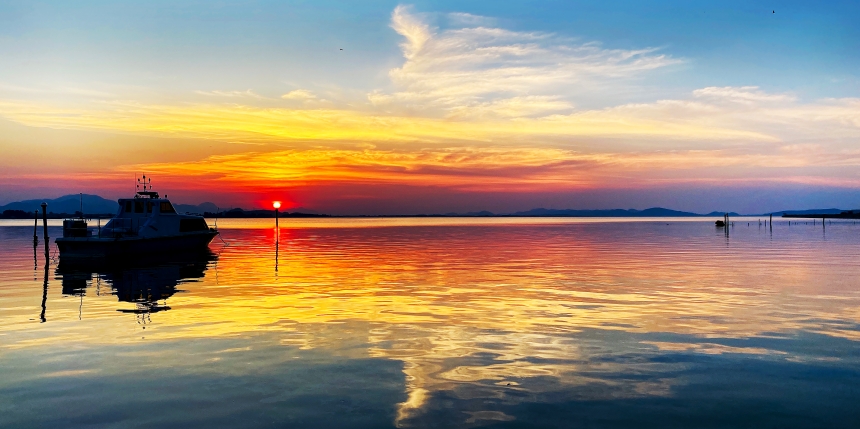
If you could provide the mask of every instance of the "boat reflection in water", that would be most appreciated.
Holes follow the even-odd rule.
[[[95,293],[99,295],[103,294],[102,285],[108,286],[112,294],[116,295],[120,302],[135,303],[135,309],[118,309],[117,311],[137,314],[146,320],[149,314],[170,309],[165,301],[178,291],[177,285],[203,278],[210,264],[217,261],[217,256],[208,249],[198,252],[146,257],[139,257],[123,262],[61,260],[56,271],[57,278],[62,281],[62,294],[83,297],[86,293],[88,284],[95,286]]]

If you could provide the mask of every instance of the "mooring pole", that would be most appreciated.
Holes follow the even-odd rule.
[[[42,212],[43,224],[43,237],[46,242],[49,240],[48,234],[47,219],[47,203],[42,202],[44,203],[41,203]]]
[[[33,238],[34,246],[39,244],[38,243],[37,229],[38,225],[38,210],[34,210],[34,233]]]
[[[276,275],[278,270],[279,240],[279,209],[281,205],[280,201],[273,201],[273,207],[275,211],[276,228],[275,233],[275,248],[276,252],[275,257],[275,269]]]
[[[47,222],[47,203],[41,203],[43,223],[43,235],[45,243],[45,253],[46,265],[48,264],[49,256],[49,240]]]

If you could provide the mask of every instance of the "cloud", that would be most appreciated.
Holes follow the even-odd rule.
[[[391,27],[405,39],[401,46],[406,63],[388,73],[399,90],[389,93],[379,91],[369,94],[369,100],[376,106],[398,109],[403,108],[426,112],[435,109],[461,117],[464,109],[477,106],[486,114],[491,112],[486,108],[497,102],[506,106],[503,116],[516,116],[509,103],[502,101],[514,97],[526,116],[542,110],[530,104],[531,99],[539,105],[545,103],[545,97],[555,96],[594,82],[626,78],[682,62],[651,48],[629,50],[604,48],[598,43],[574,43],[550,33],[513,31],[488,26],[489,20],[467,14],[448,15],[467,27],[440,31],[432,27],[407,7],[399,6],[392,12]]]
[[[0,101],[0,115],[28,125],[80,129],[101,129],[161,136],[172,136],[253,142],[304,142],[313,141],[368,142],[425,142],[494,145],[532,139],[567,140],[580,137],[620,138],[638,140],[661,139],[696,141],[740,140],[751,141],[778,141],[777,137],[753,129],[739,128],[730,122],[712,121],[708,115],[716,107],[702,108],[704,115],[689,114],[681,119],[666,116],[666,112],[672,112],[676,102],[660,102],[653,105],[632,105],[609,109],[580,111],[569,114],[538,117],[520,117],[526,110],[545,111],[567,107],[563,101],[549,97],[507,99],[476,106],[474,111],[453,109],[451,114],[461,114],[469,120],[454,121],[443,118],[408,116],[329,108],[306,109],[264,108],[235,104],[156,105],[122,102],[104,103],[94,106],[64,108],[42,104]],[[493,118],[483,117],[482,111],[493,112]]]
[[[490,26],[496,25],[497,21],[496,19],[489,17],[460,12],[447,13],[448,22],[453,25],[467,27]]]
[[[720,100],[748,104],[765,102],[774,103],[783,103],[796,101],[796,97],[788,94],[770,94],[765,92],[756,86],[745,86],[743,87],[708,87],[696,90],[693,93],[694,97],[715,100]]]
[[[249,89],[244,91],[219,91],[221,90],[203,91],[199,90],[195,91],[196,94],[215,97],[240,98],[268,99],[266,97],[262,96]]]
[[[199,161],[128,166],[122,167],[170,177],[202,177],[221,182],[228,188],[248,192],[277,188],[301,187],[309,183],[345,186],[370,186],[393,185],[440,188],[463,192],[553,192],[589,189],[623,189],[685,184],[709,185],[747,182],[754,176],[756,183],[800,183],[839,186],[858,186],[860,180],[839,178],[838,173],[822,174],[821,168],[860,166],[860,150],[834,155],[811,154],[808,148],[797,148],[768,155],[747,152],[742,149],[700,150],[681,150],[623,153],[586,153],[561,149],[519,147],[503,148],[469,147],[397,150],[320,148],[212,156]]]
[[[303,89],[298,89],[289,92],[281,96],[282,99],[303,101],[314,100],[317,98],[311,91]]]
[[[429,26],[412,14],[407,6],[399,5],[393,10],[391,21],[391,27],[399,34],[407,40],[400,45],[406,58],[411,59],[420,52],[424,45],[431,37],[431,31]]]

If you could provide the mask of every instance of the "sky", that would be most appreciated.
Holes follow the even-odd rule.
[[[540,207],[590,209],[665,207],[698,212],[731,211],[750,213],[825,207],[860,208],[860,71],[860,3],[847,1],[545,1],[541,2],[451,1],[249,1],[51,2],[0,1],[0,204],[28,198],[50,198],[81,191],[118,199],[134,192],[134,178],[146,173],[158,190],[180,203],[213,202],[223,207],[263,208],[280,199],[286,209],[302,207],[332,214],[404,214],[488,211],[507,213]]]

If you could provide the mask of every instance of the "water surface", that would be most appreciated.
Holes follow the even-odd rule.
[[[155,255],[120,266],[68,266],[58,263],[54,246],[46,264],[43,243],[34,251],[32,222],[0,220],[0,427],[165,427],[169,428],[386,427],[857,427],[860,422],[860,266],[860,224],[777,221],[771,230],[754,219],[737,219],[727,235],[709,219],[399,218],[394,219],[283,219],[277,232],[269,219],[217,220],[224,242],[215,239],[208,254],[166,258]],[[62,234],[55,221],[49,234]]]

